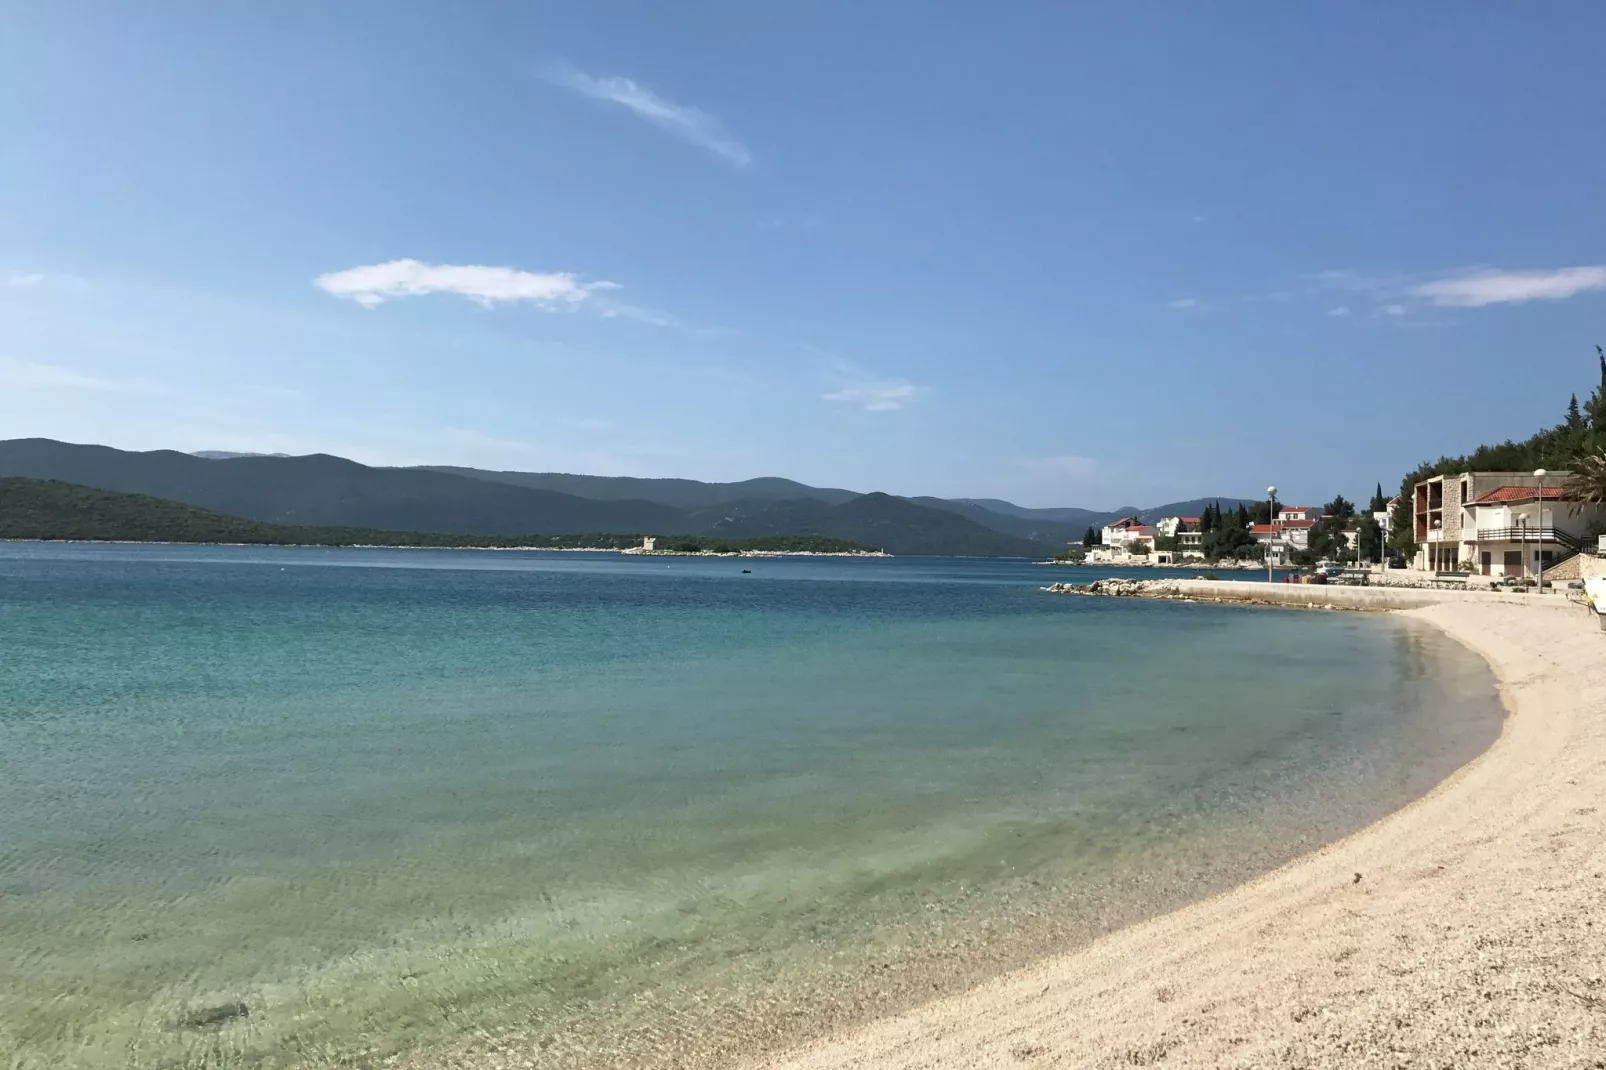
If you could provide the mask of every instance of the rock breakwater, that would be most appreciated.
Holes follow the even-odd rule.
[[[1061,594],[1072,594],[1109,597],[1143,597],[1152,598],[1183,597],[1184,593],[1176,580],[1147,580],[1111,577],[1098,579],[1082,585],[1061,582],[1057,582],[1041,589],[1047,592]]]

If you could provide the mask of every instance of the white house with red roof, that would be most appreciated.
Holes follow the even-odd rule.
[[[1312,524],[1323,515],[1323,511],[1320,507],[1285,505],[1279,508],[1278,522],[1285,524],[1291,521],[1308,522]]]
[[[1101,545],[1113,548],[1124,548],[1126,544],[1146,534],[1152,539],[1154,530],[1146,526],[1138,516],[1127,516],[1119,519],[1105,526],[1101,533]]]
[[[1155,524],[1156,529],[1162,537],[1171,538],[1186,530],[1197,530],[1202,522],[1202,518],[1197,516],[1186,517],[1180,516],[1164,517]]]
[[[1557,579],[1577,578],[1577,557],[1593,527],[1606,521],[1606,507],[1566,500],[1562,487],[1570,473],[1553,471],[1540,478],[1529,472],[1487,472],[1437,476],[1418,482],[1413,489],[1414,537],[1419,546],[1415,567],[1443,572],[1470,564],[1472,573],[1494,577],[1533,577],[1542,568]]]
[[[1309,542],[1311,531],[1316,525],[1316,519],[1291,518],[1281,519],[1279,525],[1283,541],[1287,543],[1291,550],[1304,550],[1309,548]]]
[[[1270,564],[1278,566],[1286,565],[1292,547],[1284,537],[1283,526],[1279,523],[1266,523],[1264,524],[1251,524],[1249,531],[1252,537],[1264,546],[1266,558]]]
[[[1593,522],[1601,521],[1606,511],[1602,506],[1567,501],[1561,486],[1534,486],[1500,485],[1462,504],[1458,557],[1480,575],[1518,577],[1535,574],[1542,564],[1546,572],[1556,569],[1556,578],[1572,578],[1577,565],[1567,566],[1588,541]]]
[[[1202,518],[1197,516],[1173,516],[1163,518],[1155,524],[1155,529],[1159,537],[1168,539],[1175,538],[1177,542],[1177,548],[1175,552],[1179,558],[1203,558],[1203,545]]]

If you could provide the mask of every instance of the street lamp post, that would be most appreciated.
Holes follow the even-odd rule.
[[[1528,518],[1524,516],[1519,518],[1520,552],[1522,560],[1522,571],[1532,572],[1526,557]],[[1520,571],[1517,577],[1521,578]]]
[[[1274,576],[1272,558],[1272,549],[1276,542],[1277,531],[1276,526],[1276,518],[1275,495],[1278,489],[1273,485],[1267,487],[1268,501],[1268,522],[1272,529],[1272,538],[1266,543],[1268,572],[1268,582],[1274,582]]]
[[[1547,474],[1546,469],[1540,468],[1533,472],[1538,486],[1537,501],[1537,508],[1539,521],[1538,544],[1537,554],[1538,558],[1538,593],[1544,594],[1544,576],[1545,568],[1544,549],[1545,541],[1544,518],[1544,480]]]

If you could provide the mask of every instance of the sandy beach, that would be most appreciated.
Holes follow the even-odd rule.
[[[817,1070],[1011,1067],[1606,1067],[1606,638],[1585,611],[1563,599],[1444,593],[1427,605],[1401,596],[1402,611],[1435,625],[1490,660],[1510,713],[1495,746],[1425,797],[1365,830],[1225,894],[1121,931],[974,989],[790,1053],[746,1064],[754,1070]]]

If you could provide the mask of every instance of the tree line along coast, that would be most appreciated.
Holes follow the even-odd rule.
[[[1600,379],[1584,403],[1573,392],[1559,421],[1521,441],[1509,440],[1421,464],[1401,478],[1399,493],[1390,497],[1379,482],[1364,510],[1340,494],[1317,507],[1279,505],[1274,498],[1224,505],[1213,501],[1194,516],[1167,516],[1151,527],[1139,517],[1127,517],[1100,528],[1088,525],[1080,540],[1055,557],[1065,563],[1264,564],[1304,568],[1327,562],[1364,566],[1387,562],[1395,567],[1434,568],[1424,551],[1424,541],[1439,542],[1447,532],[1421,493],[1425,483],[1457,475],[1469,485],[1458,507],[1538,503],[1521,516],[1529,540],[1556,539],[1555,549],[1504,549],[1505,558],[1520,554],[1526,570],[1530,554],[1544,565],[1565,555],[1599,556],[1599,539],[1606,534],[1606,349],[1595,347]],[[1491,569],[1490,550],[1451,555],[1439,563],[1467,572]]]
[[[371,528],[273,524],[237,517],[147,495],[118,493],[57,481],[0,476],[0,539],[19,540],[307,546],[487,549],[622,550],[642,546],[643,536],[636,533],[596,533],[557,535],[499,535],[381,530]],[[745,538],[680,537],[666,542],[665,549],[685,554],[800,553],[825,554],[876,553],[877,547],[825,536],[794,535]]]

